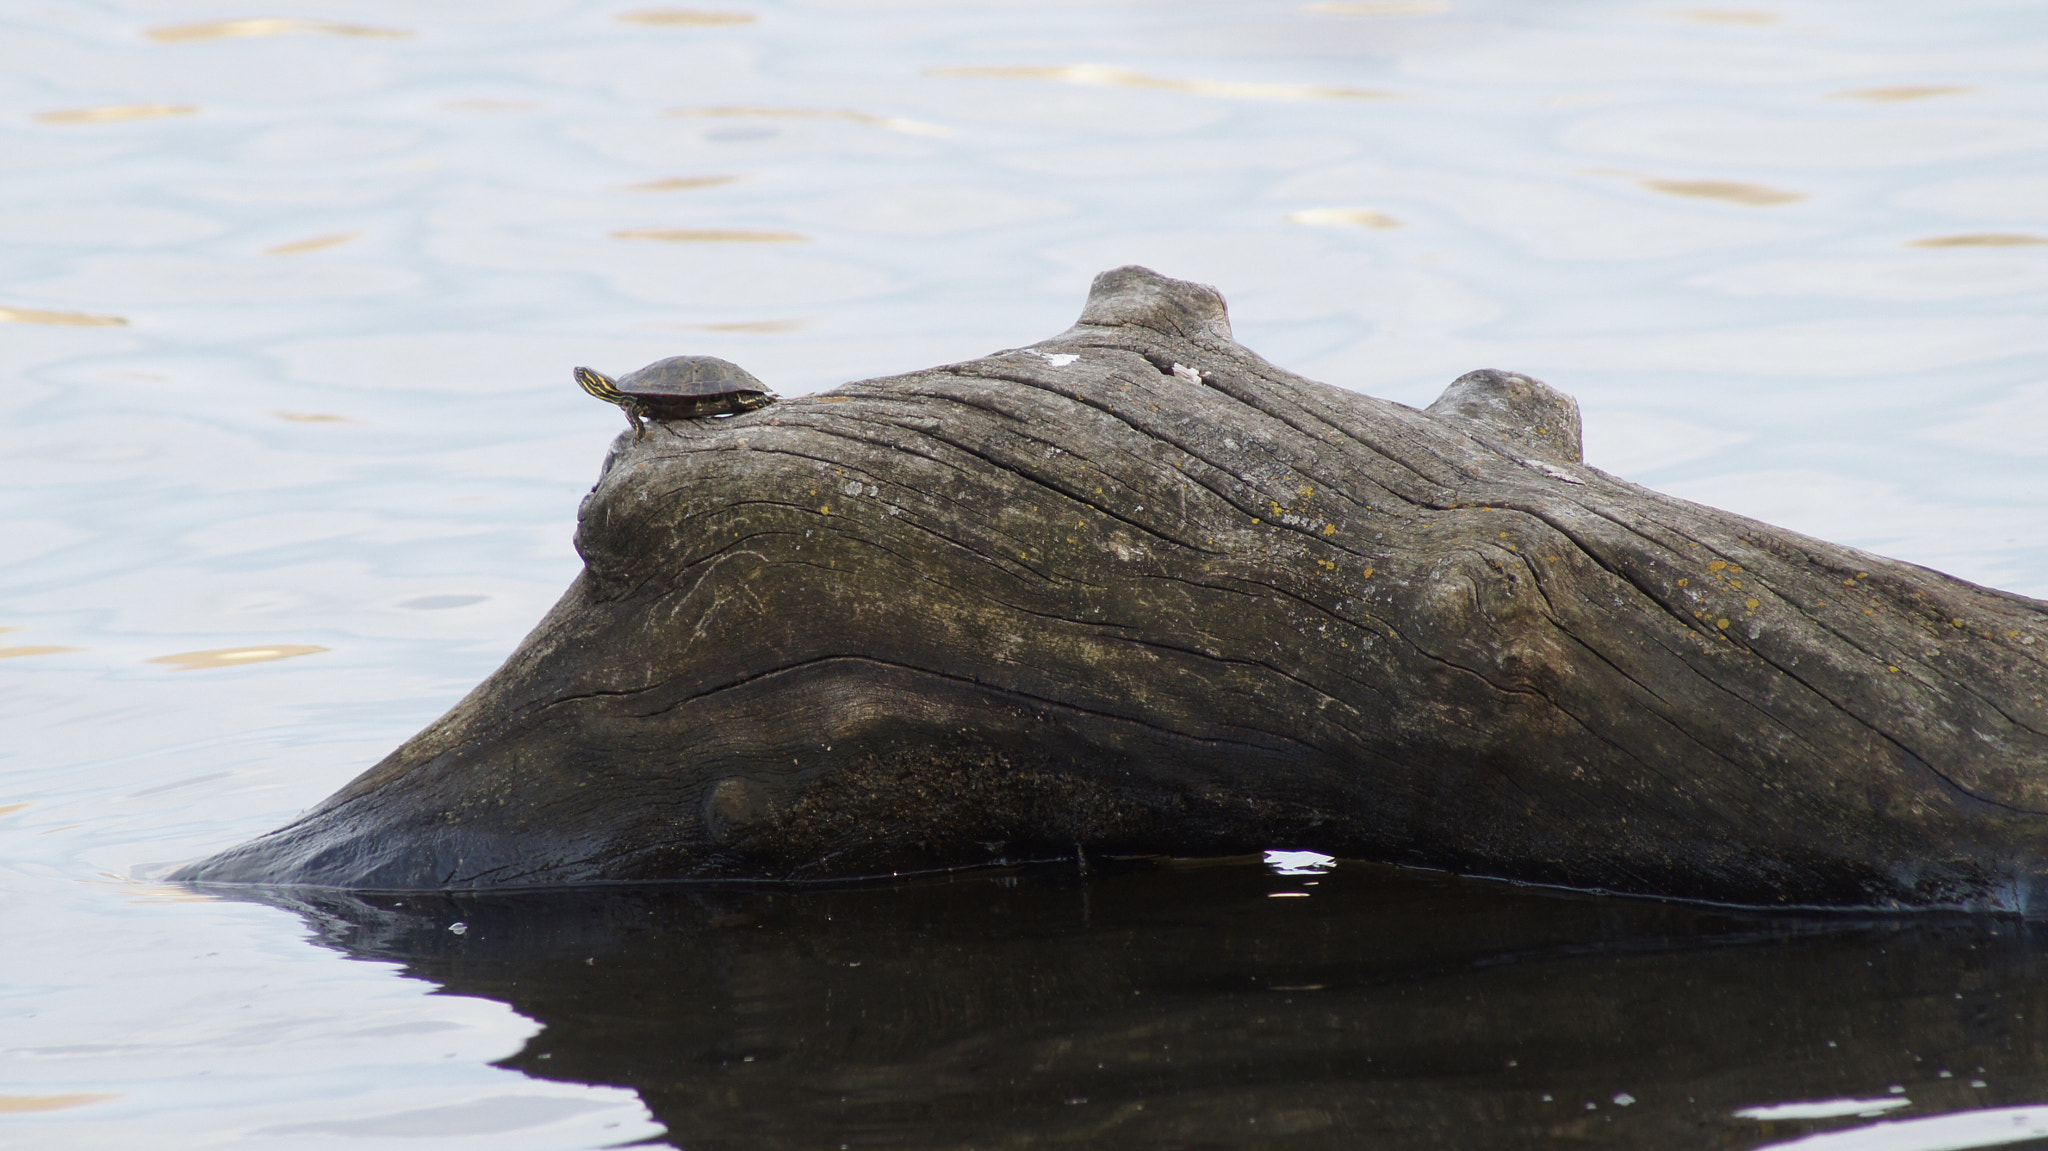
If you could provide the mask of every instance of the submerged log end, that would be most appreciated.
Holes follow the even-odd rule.
[[[1575,398],[1527,375],[1484,368],[1458,377],[1426,410],[1431,415],[1472,425],[1481,435],[1503,445],[1547,459],[1571,463],[1583,463],[1581,416]]]

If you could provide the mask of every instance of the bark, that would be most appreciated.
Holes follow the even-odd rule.
[[[446,716],[295,823],[180,873],[190,879],[404,890],[716,877],[816,880],[1065,854],[1208,854],[1279,846],[1544,883],[1750,903],[2027,907],[2048,853],[2048,605],[1656,493],[1582,464],[1575,402],[1527,376],[1474,371],[1424,412],[1301,378],[1236,345],[1215,291],[1126,267],[1099,276],[1078,324],[1052,340],[963,363],[859,383],[727,419],[667,422],[616,443],[578,517],[585,571],[511,659]]]

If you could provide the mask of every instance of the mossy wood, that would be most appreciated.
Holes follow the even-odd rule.
[[[293,824],[182,871],[182,878],[402,890],[693,878],[825,879],[1075,853],[1223,853],[1278,846],[1547,883],[1752,903],[2026,907],[2048,861],[2048,605],[1652,492],[1581,463],[1574,401],[1528,377],[1486,370],[1461,377],[1425,412],[1301,378],[1236,345],[1215,291],[1126,267],[1099,276],[1078,324],[1052,340],[964,363],[859,383],[719,421],[678,421],[616,444],[578,518],[585,570],[510,660],[443,718]]]

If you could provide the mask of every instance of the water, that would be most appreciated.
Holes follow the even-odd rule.
[[[617,372],[684,350],[735,358],[787,395],[1016,346],[1068,325],[1093,272],[1130,261],[1222,287],[1245,344],[1304,374],[1418,405],[1471,367],[1520,369],[1580,398],[1591,462],[1658,488],[2005,588],[2048,596],[2048,15],[2029,2],[1694,7],[1609,3],[737,3],[696,10],[531,0],[223,6],[191,0],[26,0],[0,16],[0,628],[0,1007],[0,1146],[601,1146],[661,1135],[689,1146],[976,1146],[1034,1138],[1097,1146],[1653,1146],[1980,1147],[2034,1137],[2048,1093],[2033,1003],[2040,940],[2013,923],[1766,920],[1338,868],[1305,897],[1268,898],[1268,866],[967,878],[902,891],[702,892],[297,908],[196,899],[151,877],[289,819],[438,714],[501,660],[575,572],[569,526],[619,418],[569,383],[575,363]]]

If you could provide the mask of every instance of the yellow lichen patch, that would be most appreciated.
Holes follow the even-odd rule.
[[[1726,561],[1716,560],[1711,562],[1706,566],[1709,573],[1718,573],[1726,570],[1729,566]]]
[[[4,815],[25,809],[33,805],[33,801],[4,805],[0,805],[0,815]]]
[[[1374,567],[1365,567],[1362,571],[1363,578],[1372,578],[1375,572]]]
[[[714,117],[718,118],[751,117],[840,120],[910,134],[938,136],[952,135],[951,130],[942,126],[902,118],[881,116],[845,109],[820,109],[796,107],[736,105],[669,109],[665,115],[683,117]]]
[[[1922,238],[1909,242],[1908,246],[1923,248],[1987,247],[2004,247],[2048,245],[2048,236],[2020,233],[1974,233]]]
[[[180,671],[227,667],[289,658],[328,651],[327,647],[316,645],[269,645],[186,652],[152,658],[147,662],[171,665]]]
[[[21,645],[23,646],[0,647],[0,659],[36,656],[78,651],[83,649],[61,645]]]
[[[316,413],[285,410],[274,410],[269,413],[277,418],[293,422],[318,423],[355,423],[356,421],[346,416],[330,413]]]
[[[218,39],[263,37],[306,33],[368,38],[405,38],[414,35],[409,30],[317,20],[290,18],[252,18],[213,21],[158,27],[144,32],[148,38],[162,42],[182,42]]]
[[[1749,598],[1745,600],[1745,606],[1747,610],[1753,612],[1757,610],[1760,605],[1760,601],[1755,598]]]
[[[280,244],[264,249],[265,255],[288,255],[314,251],[337,246],[347,243],[359,237],[362,233],[355,231],[320,236]]]
[[[1675,18],[1710,24],[1741,25],[1764,25],[1777,22],[1780,18],[1776,13],[1763,10],[1744,9],[1696,8],[1673,10],[1666,14]]]
[[[1330,0],[1330,2],[1308,3],[1303,10],[1316,14],[1331,15],[1390,16],[1414,16],[1439,14],[1449,11],[1451,5],[1445,0]]]
[[[120,1093],[75,1093],[71,1094],[36,1095],[0,1095],[0,1114],[41,1112],[60,1110],[118,1098]]]
[[[617,230],[610,233],[613,238],[628,240],[642,240],[683,243],[776,243],[809,242],[809,237],[796,232],[745,229],[712,229],[643,228]]]
[[[1830,94],[1831,98],[1842,98],[1857,99],[1875,102],[1899,102],[1972,92],[1975,87],[1966,85],[1900,85],[1841,91]]]
[[[1645,189],[1666,194],[1713,199],[1753,206],[1766,206],[1795,202],[1807,198],[1804,193],[1791,192],[1760,185],[1734,181],[1714,180],[1679,180],[1643,179],[1638,182]]]
[[[1726,618],[1717,618],[1715,621],[1715,627],[1718,629],[1727,629],[1732,622]]]
[[[1288,213],[1285,218],[1286,222],[1315,226],[1339,226],[1384,228],[1395,228],[1403,226],[1401,222],[1394,218],[1373,210],[1361,208],[1309,208]]]
[[[1298,494],[1304,498],[1312,498],[1314,494],[1313,489],[1307,486],[1303,486],[1298,490]]]
[[[1685,578],[1679,578],[1676,582],[1678,587],[1689,587],[1689,579]]]
[[[127,104],[47,111],[36,114],[35,119],[42,122],[56,124],[85,124],[147,119],[196,114],[199,106],[186,104]]]
[[[691,9],[665,8],[632,11],[619,14],[616,18],[622,22],[662,26],[707,26],[748,24],[757,21],[753,13]]]
[[[674,177],[659,179],[626,186],[624,190],[655,192],[674,191],[716,186],[736,182],[740,177],[728,175]]]
[[[1380,90],[1335,86],[1180,79],[1156,76],[1127,69],[1096,65],[1071,65],[1038,67],[986,66],[927,69],[928,76],[1042,80],[1088,86],[1132,87],[1228,98],[1289,101],[1335,99],[1391,99],[1396,94]]]
[[[1326,536],[1334,535],[1337,530],[1335,524],[1326,524],[1322,534]]]

